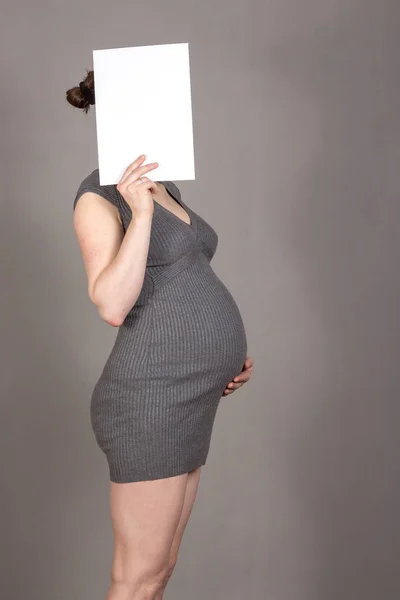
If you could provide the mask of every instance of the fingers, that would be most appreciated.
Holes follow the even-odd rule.
[[[236,376],[233,379],[234,382],[244,382],[249,380],[252,374],[253,367],[249,367],[247,368],[243,368],[241,372]]]
[[[245,368],[249,368],[253,367],[254,363],[254,359],[252,357],[248,356],[247,356],[244,364]]]
[[[232,391],[237,389],[241,387],[245,383],[243,382],[238,383],[232,382],[230,382],[227,386],[227,388],[232,390]]]
[[[233,382],[245,382],[249,380],[252,372],[251,369],[245,369],[247,370],[243,370],[240,374],[235,377],[234,376]]]
[[[238,389],[243,386],[243,383],[235,383],[232,381],[228,383],[223,393],[225,395],[231,394],[232,393]]]
[[[226,395],[224,396],[234,393],[235,389],[232,389],[226,388],[223,393],[223,395]]]
[[[123,182],[123,187],[128,187],[132,183],[136,181],[146,173],[150,172],[158,167],[158,163],[156,162],[154,163],[150,163],[134,169],[127,175]]]
[[[242,370],[238,376],[234,377],[232,381],[228,383],[223,393],[225,396],[232,393],[239,388],[243,386],[244,383],[250,380],[252,373],[254,361],[252,357],[246,357]]]
[[[132,184],[136,187],[141,187],[144,189],[151,190],[149,191],[155,192],[156,190],[156,186],[154,181],[149,178],[144,176],[132,182],[127,184],[127,190]]]
[[[126,185],[127,189],[130,185],[135,184],[138,186],[146,184],[149,184],[154,185],[154,181],[149,178],[145,176],[139,176],[139,177],[129,183],[129,181]]]
[[[125,180],[128,175],[135,169],[140,166],[140,164],[145,160],[145,156],[146,155],[142,154],[133,161],[126,169],[121,178],[119,182],[120,186]]]
[[[235,382],[245,382],[249,380],[252,374],[254,362],[254,359],[250,357],[246,357],[242,370],[239,375],[235,376],[233,380]]]
[[[138,169],[139,169],[139,173],[138,177],[143,174],[157,167],[159,163],[150,163],[144,166],[142,164],[145,159],[145,155],[143,154],[138,157],[127,167],[118,184],[118,186],[125,185],[127,182],[128,177]],[[138,168],[142,165],[141,169]]]

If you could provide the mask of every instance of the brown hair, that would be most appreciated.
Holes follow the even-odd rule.
[[[66,93],[66,101],[76,108],[82,109],[86,114],[89,110],[91,105],[95,105],[94,80],[94,71],[87,70],[87,74],[85,78],[78,86],[68,89]]]

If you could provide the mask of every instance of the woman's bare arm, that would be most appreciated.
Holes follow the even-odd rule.
[[[101,196],[92,192],[85,192],[79,199],[74,212],[74,226],[83,259],[88,282],[88,291],[91,301],[95,304],[102,319],[109,324],[116,327],[120,326],[138,298],[143,284],[151,233],[152,213],[146,210],[136,212],[124,234],[120,216],[117,207]]]

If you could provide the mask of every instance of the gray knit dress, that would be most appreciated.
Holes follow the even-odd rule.
[[[183,202],[178,187],[170,181],[162,181],[170,196],[183,207],[190,218],[190,225],[155,201],[145,276],[140,295],[118,330],[115,342],[93,391],[90,406],[91,423],[97,443],[107,459],[110,481],[123,483],[164,478],[184,473],[206,463],[216,411],[226,386],[241,370],[247,354],[246,334],[239,310],[231,294],[211,267],[210,262],[217,248],[218,235],[209,224]],[[97,192],[118,208],[125,231],[131,219],[131,209],[114,185],[100,186],[98,168],[80,183],[74,202],[74,209],[80,196],[87,191]]]

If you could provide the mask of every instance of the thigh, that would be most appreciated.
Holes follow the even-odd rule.
[[[170,566],[176,563],[178,553],[181,541],[187,524],[192,511],[199,484],[201,470],[200,466],[188,474],[185,497],[179,522],[175,534],[171,549],[170,558]]]
[[[124,578],[127,573],[136,570],[162,570],[168,566],[171,547],[180,519],[184,503],[188,473],[162,479],[127,483],[118,483],[110,482],[110,508],[114,538],[114,549],[113,572],[115,576]]]

